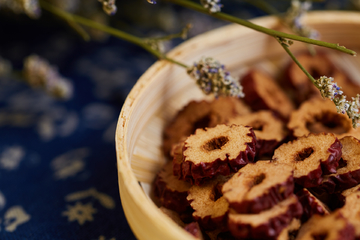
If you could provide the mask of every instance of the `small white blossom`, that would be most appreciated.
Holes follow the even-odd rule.
[[[109,15],[114,15],[116,13],[117,9],[117,8],[115,4],[115,0],[97,0],[102,3],[103,7],[103,10]]]
[[[225,70],[225,66],[221,64],[217,61],[212,58],[203,58],[187,70],[188,74],[195,80],[197,84],[205,94],[210,94],[212,93],[216,96],[214,97],[223,96],[244,97],[244,94],[242,90],[242,86]]]
[[[292,0],[291,2],[291,6],[285,15],[284,20],[291,28],[292,30],[302,36],[314,39],[318,38],[319,35],[317,31],[308,27],[308,26],[303,25],[301,21],[306,12],[310,10],[312,5],[311,1],[306,1],[302,2],[298,0]]]
[[[221,4],[221,0],[200,0],[200,2],[204,8],[208,9],[210,13],[213,13],[220,12],[222,7],[224,6]]]
[[[61,76],[60,75],[55,67],[53,67],[45,60],[36,55],[29,55],[24,61],[24,68],[23,72],[24,72],[25,81],[29,83],[30,86],[43,88],[47,92],[56,97],[67,99],[71,97],[73,92],[72,85],[69,81]]]

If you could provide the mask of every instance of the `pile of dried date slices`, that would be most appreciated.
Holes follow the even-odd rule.
[[[240,79],[245,95],[244,99],[226,97],[208,101],[192,101],[183,108],[165,128],[163,136],[163,149],[166,156],[170,159],[156,176],[153,185],[154,200],[165,214],[198,239],[297,239],[332,240],[360,239],[360,177],[360,128],[353,129],[351,122],[346,115],[338,114],[335,105],[329,100],[322,99],[318,91],[294,63],[290,63],[285,67],[283,79],[277,81],[258,70],[252,69]],[[316,78],[324,75],[333,76],[348,98],[360,93],[360,86],[354,83],[342,70],[337,68],[325,54],[310,55],[303,53],[296,56],[302,64]]]

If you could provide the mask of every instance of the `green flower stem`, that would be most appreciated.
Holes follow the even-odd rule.
[[[44,1],[40,1],[40,6],[44,9],[66,20],[78,23],[82,25],[90,27],[107,33],[124,40],[137,45],[148,51],[156,57],[160,59],[164,59],[168,61],[178,65],[185,68],[188,68],[188,66],[182,63],[170,58],[156,50],[155,50],[145,43],[143,39],[132,35],[117,29],[107,26],[83,17],[68,13]]]
[[[298,41],[337,50],[351,55],[356,56],[356,52],[338,44],[330,43],[299,36],[285,33],[264,27],[260,26],[248,21],[220,12],[215,13],[211,13],[205,8],[201,5],[187,0],[166,0],[166,1],[188,8],[214,17],[219,19],[228,21],[239,24],[252,29],[269,35],[274,37],[278,37],[286,39],[290,39],[296,41]]]
[[[298,66],[306,75],[317,88],[318,88],[316,81],[312,76],[301,64],[296,58],[293,54],[289,49],[289,46],[283,42],[278,38],[278,40],[280,44],[284,49],[287,53]]]

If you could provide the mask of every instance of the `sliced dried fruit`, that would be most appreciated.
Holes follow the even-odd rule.
[[[179,213],[182,213],[189,210],[190,206],[186,198],[187,198],[188,193],[187,193],[191,186],[188,182],[180,180],[175,176],[173,174],[173,169],[172,162],[168,162],[157,175],[154,182],[154,191],[155,197],[157,197],[161,205],[167,208],[175,211]]]
[[[227,124],[234,124],[248,126],[252,127],[256,136],[256,156],[261,157],[265,155],[272,155],[274,150],[285,138],[287,134],[285,130],[285,126],[283,121],[276,117],[271,111],[267,110],[262,110],[260,111],[235,117],[228,120]]]
[[[254,111],[261,110],[271,110],[279,114],[283,118],[287,119],[294,108],[293,104],[289,98],[273,79],[269,76],[257,70],[252,70],[242,77],[240,81],[243,87],[243,90],[245,94],[244,100]]]
[[[342,160],[340,165],[335,174],[324,176],[324,180],[322,182],[321,186],[325,189],[330,193],[343,191],[347,189],[355,186],[360,184],[360,141],[354,137],[348,136],[341,139],[340,140],[343,147],[342,150]]]
[[[352,122],[346,115],[337,113],[336,107],[332,101],[328,99],[317,98],[315,99],[311,99],[305,102],[296,110],[291,113],[291,116],[287,126],[293,133],[294,137],[299,137],[307,135],[310,133],[319,133],[323,132],[328,133],[334,133],[339,139],[348,136],[360,137],[360,128],[354,129],[352,127]]]
[[[238,98],[228,97],[221,97],[210,102],[206,101],[191,101],[181,110],[177,114],[171,122],[166,127],[163,134],[163,148],[164,152],[168,157],[173,144],[174,144],[181,140],[181,138],[186,137],[194,133],[197,128],[214,127],[218,124],[223,123],[229,118],[238,115],[250,113],[250,108],[240,100]]]
[[[290,196],[290,197],[276,205],[270,209],[257,214],[241,214],[230,212],[229,215],[228,226],[233,236],[240,238],[261,239],[276,239],[283,229],[289,225],[293,218],[297,218],[301,216],[302,212],[302,207],[295,195]]]
[[[355,228],[355,234],[357,240],[360,236],[360,223],[359,219],[360,211],[360,206],[359,202],[360,196],[360,191],[356,191],[346,196],[345,200],[345,204],[342,208],[338,210]]]
[[[228,181],[224,185],[222,189],[224,196],[229,203],[229,206],[238,213],[258,213],[274,206],[291,195],[292,195],[294,189],[293,168],[289,165],[273,163],[269,161],[259,161],[255,163],[247,165],[241,169]]]
[[[176,175],[181,176],[182,179],[189,180],[193,183],[200,184],[206,180],[217,175],[229,175],[229,174],[237,171],[248,163],[253,161],[255,156],[255,151],[256,139],[253,131],[251,127],[240,126],[236,125],[226,126],[228,125],[218,125],[213,128],[198,129],[195,134],[188,137],[185,141],[183,152],[183,162],[180,164],[182,173]]]
[[[194,219],[206,230],[211,230],[224,228],[226,223],[228,210],[228,203],[219,190],[219,185],[220,187],[229,179],[223,176],[219,176],[208,181],[202,186],[193,185],[189,190],[187,199],[194,210],[193,215]]]
[[[303,207],[303,214],[301,218],[301,222],[306,222],[309,218],[315,214],[320,215],[325,215],[329,214],[329,210],[327,206],[318,199],[308,190],[304,188],[298,192],[296,194],[299,200]]]
[[[340,141],[336,138],[334,134],[328,133],[321,133],[319,134],[310,134],[307,136],[301,137],[296,140],[286,143],[277,148],[274,153],[273,160],[285,164],[291,165],[294,169],[294,178],[296,183],[304,187],[314,187],[320,185],[323,174],[333,173],[335,172],[341,157],[341,149],[342,147]]]
[[[296,240],[316,240],[320,239],[329,240],[354,240],[354,229],[352,225],[343,217],[341,213],[337,211],[329,215],[322,216],[318,215],[314,215],[301,227],[297,236]]]

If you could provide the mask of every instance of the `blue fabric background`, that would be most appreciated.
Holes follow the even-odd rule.
[[[15,68],[21,69],[23,58],[31,54],[37,54],[48,60],[52,64],[57,66],[62,75],[72,80],[74,87],[74,97],[68,101],[58,101],[48,96],[41,91],[29,88],[26,84],[13,77],[0,78],[0,239],[27,239],[31,240],[54,239],[83,239],[96,240],[135,239],[123,213],[118,190],[114,136],[117,119],[125,98],[138,78],[156,59],[138,47],[112,37],[103,42],[85,42],[61,23],[54,26],[43,21],[30,20],[26,17],[0,16],[0,56],[11,60]],[[154,14],[158,14],[165,9],[181,22],[190,19],[194,25],[190,36],[227,24],[203,15],[175,7],[151,6],[144,1],[139,5],[117,1],[120,17],[126,14],[127,9],[147,9]],[[178,29],[159,25],[150,25],[127,16],[124,21],[125,30],[143,34],[157,34],[171,32]],[[263,15],[264,13],[242,2],[236,4],[232,2],[232,11],[235,15],[247,18]],[[326,6],[345,8],[345,5],[339,5],[339,1],[327,1]],[[173,41],[168,47],[176,45],[179,41]]]

